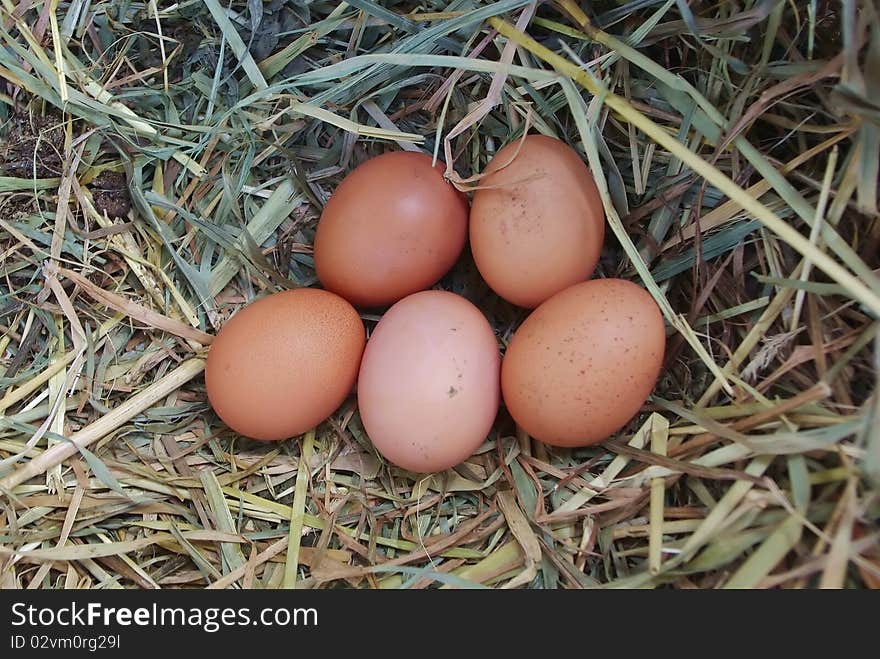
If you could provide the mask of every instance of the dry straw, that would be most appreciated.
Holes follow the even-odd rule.
[[[42,2],[26,7],[2,0],[0,10],[0,118],[3,126],[0,177],[0,588],[769,588],[860,588],[880,585],[880,440],[877,345],[880,338],[879,88],[880,18],[872,1],[709,3],[645,0],[587,3],[518,0],[437,2],[183,3]],[[401,471],[381,461],[363,431],[353,398],[310,434],[279,444],[251,443],[225,428],[209,408],[201,375],[210,340],[231,314],[255,297],[286,288],[316,285],[310,249],[322,204],[348,170],[371,155],[396,147],[442,155],[458,185],[476,181],[492,154],[528,129],[559,137],[578,149],[595,173],[611,229],[598,275],[628,277],[648,288],[668,319],[668,359],[654,395],[630,425],[603,445],[568,451],[542,446],[514,427],[504,410],[478,454],[456,469],[428,476]],[[439,285],[472,299],[490,317],[502,350],[524,315],[490,294],[466,256]]]

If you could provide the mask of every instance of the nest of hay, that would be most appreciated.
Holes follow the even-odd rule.
[[[503,1],[203,3],[41,2],[0,7],[0,463],[0,588],[307,588],[876,587],[880,581],[880,426],[878,422],[880,82],[880,18],[868,0],[716,3],[645,0],[595,3]],[[598,275],[631,278],[647,288],[664,311],[669,328],[668,359],[654,395],[624,432],[600,445],[576,450],[550,449],[519,433],[504,411],[479,452],[454,471],[428,476],[406,473],[381,461],[363,431],[353,399],[307,437],[269,445],[238,438],[212,414],[200,375],[207,344],[229,316],[252,298],[285,288],[317,285],[310,250],[321,206],[342,177],[361,161],[388,149],[413,148],[450,156],[460,176],[479,173],[493,153],[528,129],[560,137],[580,151],[599,180],[610,228]],[[490,294],[466,254],[439,286],[466,296],[487,313],[503,347],[525,314]]]

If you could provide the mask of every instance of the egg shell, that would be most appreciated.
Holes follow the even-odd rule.
[[[207,394],[213,409],[228,426],[240,434],[257,440],[280,440],[299,435],[316,426],[334,412],[350,393],[355,382],[366,339],[364,326],[356,310],[343,298],[324,290],[303,288],[268,295],[249,304],[234,315],[222,328],[211,345],[206,362],[205,379]]]
[[[502,368],[502,391],[505,404],[514,420],[531,436],[547,444],[566,447],[585,446],[602,441],[618,431],[637,414],[655,386],[663,362],[666,336],[661,312],[649,293],[634,283],[618,279],[597,279],[577,284],[552,297],[532,312],[516,331],[506,350]]]
[[[364,428],[378,451],[389,461],[407,470],[426,473],[442,471],[458,464],[471,456],[487,437],[496,416],[500,401],[500,353],[494,333],[484,315],[467,300],[453,293],[441,291],[426,291],[410,295],[391,307],[376,326],[367,344],[358,379],[358,405]]]
[[[593,176],[576,151],[558,139],[540,135],[529,135],[502,148],[491,160],[472,200],[470,216],[470,244],[477,267],[487,283],[499,296],[516,305],[532,309],[556,293],[591,276],[599,260],[605,233],[605,214]]]
[[[433,167],[431,157],[422,153],[401,151],[388,153],[368,160],[353,170],[338,186],[326,204],[318,225],[314,243],[314,257],[317,276],[325,287],[361,307],[376,307],[388,305],[411,293],[429,288],[449,271],[463,250],[467,237],[468,207],[466,197],[443,178],[444,166],[439,162]]]

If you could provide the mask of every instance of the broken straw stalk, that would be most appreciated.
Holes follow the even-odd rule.
[[[0,480],[0,490],[9,492],[19,485],[61,463],[78,452],[81,447],[86,447],[104,437],[201,373],[204,369],[204,360],[200,358],[191,358],[161,379],[149,386],[89,425],[72,435],[67,442],[60,442],[12,473]]]

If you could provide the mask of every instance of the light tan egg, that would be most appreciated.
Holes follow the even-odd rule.
[[[358,405],[364,428],[378,451],[389,461],[405,469],[420,472],[438,472],[454,466],[471,456],[487,437],[496,416],[500,399],[500,353],[494,333],[481,311],[463,297],[444,291],[426,291],[410,295],[393,305],[380,320],[367,343],[358,377]]]
[[[502,148],[491,160],[472,200],[470,215],[470,244],[477,267],[488,285],[501,297],[516,305],[532,309],[556,293],[591,276],[598,262],[604,238],[605,214],[593,176],[576,151],[562,141],[542,135],[529,135]]]

